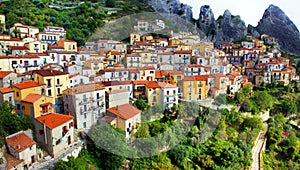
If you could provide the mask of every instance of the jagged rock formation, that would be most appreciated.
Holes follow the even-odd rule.
[[[291,53],[298,54],[300,54],[300,36],[299,31],[292,21],[290,20],[280,8],[274,5],[270,5],[265,11],[262,18],[259,22],[256,28],[259,33],[262,34],[267,34],[271,36],[275,36],[278,40],[278,42],[280,46],[280,48]]]
[[[217,29],[217,23],[214,17],[214,15],[210,6],[206,5],[205,5],[200,8],[200,12],[198,22],[198,26],[201,31],[206,35],[209,40],[214,40],[218,30]]]
[[[227,9],[224,13],[223,16],[219,16],[217,20],[215,20],[214,15],[210,6],[206,5],[205,5],[200,8],[200,12],[198,22],[198,26],[200,30],[204,32],[209,40],[218,42],[225,41],[232,41],[240,38],[246,35],[247,33],[247,29],[243,20],[241,20],[240,16],[233,16]]]
[[[167,13],[176,14],[190,22],[194,20],[193,19],[192,7],[188,5],[181,3],[180,0],[148,0],[148,3],[153,7],[155,11],[162,13]]]
[[[258,38],[260,38],[260,34],[256,29],[254,26],[250,25],[249,24],[247,28],[249,34],[250,33],[253,37]]]
[[[247,28],[243,20],[241,20],[240,16],[234,16],[228,11],[230,10],[225,10],[221,21],[218,21],[218,29],[216,39],[216,41],[233,41],[242,37],[246,35],[247,33]]]

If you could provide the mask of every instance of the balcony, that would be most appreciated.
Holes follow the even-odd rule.
[[[56,87],[60,87],[64,85],[63,84],[56,84]]]

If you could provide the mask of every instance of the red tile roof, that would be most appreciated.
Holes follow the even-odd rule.
[[[6,170],[13,169],[14,169],[14,167],[22,163],[24,161],[22,160],[16,159],[16,158],[9,154],[5,154],[7,155],[5,156],[7,161],[6,168],[5,167]]]
[[[161,72],[162,71],[156,71],[155,74],[155,78],[158,79],[163,78]]]
[[[73,120],[73,116],[61,114],[53,113],[48,113],[50,114],[43,115],[36,118],[36,120],[43,124],[45,124],[48,128],[53,129],[63,124],[69,122],[67,121]]]
[[[42,97],[44,95],[36,94],[31,94],[33,93],[29,94],[21,101],[29,103],[33,103]]]
[[[11,92],[13,92],[15,91],[11,88],[0,88],[0,92],[3,94]]]
[[[38,74],[45,77],[49,76],[53,76],[64,75],[68,74],[67,72],[63,72],[58,70],[54,70],[49,69],[45,70],[35,70],[34,69],[33,74]]]
[[[80,74],[72,74],[74,75],[69,75],[69,79],[70,79],[79,75]]]
[[[138,85],[146,85],[148,82],[148,80],[135,80],[134,79],[133,84]]]
[[[149,81],[146,85],[147,88],[160,88],[160,87],[157,81]]]
[[[20,89],[24,89],[28,88],[41,86],[46,85],[44,83],[33,81],[29,80],[31,81],[25,81],[19,84],[14,84],[13,86]]]
[[[24,46],[9,46],[10,49],[15,50],[28,50],[30,49]]]
[[[64,49],[64,47],[60,46],[49,46],[50,49]]]
[[[107,109],[107,111],[108,111],[119,117],[123,118],[123,119],[127,120],[141,113],[141,111],[133,106],[129,104],[124,104],[122,105],[121,105]]]
[[[23,132],[22,132],[20,133],[19,133],[12,135],[8,137],[7,136],[6,143],[10,146],[14,148],[14,150],[15,150],[20,153],[21,152],[27,148],[32,146],[33,145],[37,143],[29,137]]]
[[[167,83],[163,82],[158,82],[158,85],[163,88],[177,88],[177,86]]]
[[[13,72],[11,71],[0,71],[0,79],[3,79],[4,78],[11,73]]]

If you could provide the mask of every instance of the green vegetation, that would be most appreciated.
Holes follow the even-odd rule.
[[[66,38],[77,41],[78,46],[82,46],[89,37],[100,27],[104,25],[104,20],[108,20],[135,13],[147,11],[152,11],[152,8],[148,5],[138,0],[120,0],[116,1],[114,0],[100,1],[96,0],[88,1],[82,1],[86,3],[84,3],[71,9],[55,8],[50,8],[49,5],[72,6],[78,3],[70,3],[70,1],[65,1],[31,0],[26,0],[22,1],[16,0],[12,0],[8,1],[0,2],[0,13],[6,15],[6,27],[9,28],[16,23],[20,23],[28,25],[35,26],[42,31],[44,27],[48,25],[53,26],[61,26],[67,29],[67,33]],[[114,7],[123,9],[114,14],[110,15],[107,14],[110,9],[105,8],[104,6]]]
[[[265,153],[263,153],[263,167],[268,170],[275,169],[300,169],[300,134],[298,129],[298,131],[292,126],[287,122],[282,114],[278,114],[270,120],[269,126],[269,130],[267,134],[267,149]]]
[[[12,114],[13,111],[15,107],[10,103],[8,101],[4,101],[4,102],[0,104],[0,146],[3,146],[5,142],[5,137],[12,134],[22,130],[33,129],[33,125],[28,117],[23,116],[19,116],[15,114]]]

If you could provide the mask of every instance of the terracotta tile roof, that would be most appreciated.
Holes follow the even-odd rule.
[[[19,84],[14,84],[13,86],[19,89],[24,89],[28,88],[41,86],[46,85],[44,83],[33,81],[29,80],[31,81],[25,81]]]
[[[9,154],[7,154],[5,155],[7,162],[5,170],[6,168],[6,170],[15,169],[13,168],[23,162],[23,160],[16,159],[16,158]]]
[[[127,120],[141,113],[141,111],[133,106],[129,104],[122,104],[124,105],[115,106],[117,107],[108,108],[107,111],[108,111],[119,117],[123,118],[123,119]]]
[[[13,149],[20,153],[21,152],[27,148],[32,146],[33,145],[37,143],[33,140],[23,132],[20,133],[17,133],[13,135],[7,137],[6,139],[6,143],[12,147],[15,148]]]
[[[139,73],[139,70],[136,68],[130,68],[127,70],[131,73]]]
[[[148,80],[136,80],[132,81],[134,85],[146,85],[148,82]]]
[[[79,75],[80,74],[72,74],[74,75],[69,75],[69,79],[70,79]]]
[[[13,72],[11,71],[0,71],[0,79],[2,79],[9,75],[9,74]]]
[[[10,49],[15,50],[28,50],[30,49],[24,46],[9,46]]]
[[[34,69],[33,74],[38,74],[45,77],[49,76],[53,76],[64,75],[68,74],[68,73],[57,70],[54,70],[48,69],[46,70],[35,70]]]
[[[102,117],[101,119],[105,121],[106,122],[111,122],[115,120],[116,120],[116,118],[111,116],[105,115],[107,116]]]
[[[36,120],[43,124],[45,124],[48,128],[53,129],[71,120],[73,120],[73,116],[61,114],[55,113],[48,113],[50,114],[43,115],[36,118]]]
[[[183,80],[184,81],[194,81],[195,79],[195,77],[193,76],[185,76]]]
[[[226,77],[226,75],[225,74],[217,73],[213,73],[215,74],[211,74],[211,76],[216,77]]]
[[[0,88],[0,92],[3,94],[11,92],[13,92],[15,91],[11,88]]]
[[[177,88],[177,86],[167,83],[163,82],[158,82],[158,85],[162,88]]]
[[[160,88],[160,87],[157,81],[149,81],[146,85],[147,88]]]
[[[42,97],[44,96],[40,94],[31,94],[33,93],[29,94],[22,100],[22,102],[33,103]]]
[[[196,75],[198,76],[194,76],[197,81],[207,81],[207,79],[211,76],[207,75]]]
[[[156,71],[155,74],[155,78],[158,79],[163,78],[161,72],[162,71]]]
[[[205,67],[203,65],[199,64],[187,64],[187,67]]]
[[[91,84],[81,84],[75,87],[71,88],[69,88],[63,91],[64,94],[71,94],[71,95],[75,94],[79,94],[89,92],[100,90],[103,90],[104,88],[101,84],[93,83]]]

